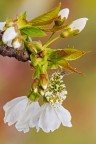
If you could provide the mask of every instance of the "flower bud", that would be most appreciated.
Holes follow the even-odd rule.
[[[78,19],[74,21],[68,26],[70,30],[71,31],[78,30],[78,33],[80,33],[84,28],[88,19],[89,18],[82,18]]]
[[[86,18],[81,18],[79,19],[78,19],[74,21],[69,25],[66,27],[64,32],[63,33],[62,32],[60,36],[63,38],[65,38],[71,35],[76,35],[80,33],[84,28],[88,19]]]
[[[65,21],[68,17],[69,13],[69,9],[68,8],[64,8],[66,9],[62,9],[58,14],[58,17],[55,21],[55,26],[59,26],[63,25]]]
[[[38,78],[35,78],[33,82],[33,91],[36,93],[38,90],[38,85],[39,81]]]
[[[36,54],[42,51],[43,48],[41,42],[33,41],[31,41],[26,44],[26,45],[29,51],[33,53],[34,54]]]
[[[40,74],[40,84],[43,89],[47,89],[48,81],[48,80],[45,74]]]
[[[62,17],[60,18],[63,19],[67,19],[69,14],[69,9],[68,8],[64,8],[66,9],[62,9],[59,13],[58,16]]]
[[[68,31],[70,30],[67,30],[63,32],[59,35],[63,38],[65,38],[69,36],[70,34],[71,36],[71,32]]]

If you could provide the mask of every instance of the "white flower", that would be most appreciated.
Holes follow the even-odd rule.
[[[58,16],[61,16],[61,19],[65,19],[63,18],[67,19],[69,14],[69,9],[68,8],[64,8],[66,9],[62,9],[59,13]]]
[[[69,111],[64,108],[64,107],[60,105],[59,107],[55,107],[48,103],[47,103],[43,105],[42,105],[40,109],[36,114],[32,120],[31,119],[30,127],[34,124],[38,132],[40,128],[45,132],[47,132],[47,133],[51,131],[53,132],[55,130],[59,128],[61,123],[64,125],[62,126],[71,127],[72,127],[71,120],[71,116]]]
[[[2,41],[5,43],[7,43],[15,38],[17,38],[15,37],[19,34],[15,31],[15,28],[13,27],[11,27],[7,29],[4,33],[2,37]]]
[[[5,105],[3,108],[5,112],[4,122],[7,123],[8,121],[8,125],[11,126],[12,124],[16,124],[15,125],[18,131],[28,132],[29,130],[29,124],[30,120],[33,116],[35,112],[39,109],[39,105],[38,102],[32,102],[26,97],[28,96],[23,96],[16,98],[12,100],[6,104]]]
[[[66,96],[67,93],[65,84],[63,82],[63,76],[64,76],[61,72],[57,72],[53,74],[52,75],[52,76],[49,82],[47,90],[46,89],[44,97],[47,102],[48,103],[43,104],[41,107],[34,116],[30,122],[30,127],[31,127],[35,126],[38,132],[40,128],[45,132],[49,132],[52,131],[52,132],[60,127],[60,126],[62,122],[63,126],[72,127],[71,120],[71,116],[69,111],[67,110],[61,105],[64,100],[65,100]]]
[[[13,46],[13,47],[17,49],[18,48],[20,48],[22,44],[21,43],[17,38],[15,41],[14,39]]]
[[[0,29],[2,32],[4,27],[6,23],[7,22],[0,22]]]
[[[18,36],[18,32],[16,32],[14,27],[11,27],[7,29],[4,33],[2,37],[2,41],[7,44],[7,46],[16,48],[16,49],[21,47],[22,43],[23,42],[20,42],[18,38],[15,38]]]
[[[79,30],[80,33],[84,28],[88,19],[89,18],[81,18],[79,19],[78,19],[72,22],[73,23],[68,26],[71,30],[71,31],[78,30]]]

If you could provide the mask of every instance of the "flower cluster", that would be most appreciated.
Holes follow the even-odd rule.
[[[2,42],[7,45],[7,46],[12,47],[16,49],[19,49],[24,48],[24,41],[26,38],[25,36],[25,39],[20,30],[22,27],[23,26],[26,24],[27,26],[27,21],[24,19],[22,15],[21,16],[16,18],[15,20],[11,20],[7,19],[6,22],[0,22],[0,32],[1,30],[3,34],[2,38]],[[28,37],[28,40],[31,41],[32,41],[31,37]]]
[[[18,48],[20,48],[22,44],[21,39],[20,41],[20,37],[19,30],[15,27],[17,26],[13,26],[14,24],[13,22],[10,27],[7,27],[6,26],[6,22],[0,22],[0,30],[3,31],[2,41],[6,44],[11,47]],[[6,30],[3,29],[6,27],[6,29]]]
[[[48,132],[52,131],[52,132],[57,129],[59,128],[61,123],[64,125],[62,126],[72,127],[71,120],[71,116],[69,111],[67,110],[61,105],[63,101],[66,97],[67,92],[65,88],[65,85],[63,81],[63,77],[62,73],[58,72],[57,72],[53,74],[49,82],[48,88],[47,89],[45,93],[44,99],[46,103],[42,105],[40,109],[34,117],[33,120],[34,124],[35,122],[36,128],[39,132],[40,127],[44,132]]]
[[[7,121],[9,126],[15,123],[15,126],[18,131],[23,131],[24,133],[29,131],[29,128],[37,127],[36,128],[38,132],[40,128],[45,132],[48,132],[56,130],[60,126],[61,122],[64,126],[70,127],[72,126],[71,121],[71,116],[68,110],[67,110],[61,105],[63,101],[66,97],[67,91],[65,90],[65,86],[62,79],[64,77],[60,74],[62,73],[55,73],[51,76],[53,77],[50,79],[48,88],[45,93],[44,99],[45,103],[40,107],[38,102],[36,101],[31,101],[31,98],[29,97],[23,96],[15,99],[9,102],[3,107],[5,112],[5,116],[4,120],[5,124]]]
[[[4,122],[9,124],[9,126],[15,124],[16,129],[25,133],[29,131],[29,128],[36,128],[38,132],[41,128],[45,132],[52,132],[60,127],[61,124],[67,127],[72,127],[71,120],[71,115],[69,111],[63,107],[62,103],[66,98],[67,92],[66,87],[63,81],[64,73],[61,71],[67,69],[67,70],[81,74],[81,72],[79,72],[69,64],[69,62],[77,59],[84,55],[86,52],[74,48],[54,49],[49,48],[49,45],[55,41],[61,38],[66,38],[70,36],[79,34],[84,28],[88,19],[86,18],[81,18],[74,21],[66,25],[65,26],[65,22],[69,15],[69,9],[67,8],[60,10],[61,4],[59,4],[56,8],[38,17],[31,20],[26,20],[26,13],[18,17],[14,20],[6,20],[6,22],[0,22],[0,29],[2,36],[1,43],[3,43],[3,46],[7,45],[16,49],[16,54],[20,50],[22,51],[21,46],[27,52],[29,57],[28,60],[32,69],[34,70],[33,81],[31,88],[27,96],[23,96],[16,98],[8,103],[3,107],[5,112]],[[32,41],[31,37],[43,37],[47,35],[47,31],[52,33],[46,43],[43,45],[41,41]],[[47,70],[49,69],[60,69],[61,72],[55,72],[49,80]],[[44,104],[40,107],[38,100],[42,95]],[[56,37],[52,39],[53,35],[57,32],[62,30],[62,32]]]

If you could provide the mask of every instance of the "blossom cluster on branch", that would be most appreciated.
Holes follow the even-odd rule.
[[[36,128],[38,132],[40,128],[45,132],[49,132],[58,129],[61,123],[65,126],[72,127],[71,120],[71,116],[70,112],[63,107],[62,104],[65,99],[67,94],[66,87],[63,81],[64,71],[66,69],[69,71],[81,74],[78,70],[70,65],[69,62],[70,61],[76,60],[86,54],[86,52],[74,48],[54,49],[51,48],[50,45],[57,40],[66,38],[70,36],[75,36],[79,34],[84,28],[88,19],[86,18],[81,18],[71,22],[72,23],[66,24],[69,13],[69,9],[67,8],[60,10],[61,6],[60,3],[57,7],[50,11],[29,21],[26,18],[26,13],[16,17],[13,21],[12,19],[8,19],[4,22],[0,22],[0,55],[5,56],[13,57],[20,61],[25,62],[29,62],[31,67],[34,71],[34,73],[31,87],[27,95],[28,96],[22,96],[15,99],[9,102],[3,107],[5,112],[4,123],[8,122],[8,126],[9,125],[15,124],[16,129],[19,131],[28,132],[30,127],[31,128],[37,127]],[[52,33],[45,44],[40,41],[33,41],[32,38],[35,37],[45,37],[48,33]],[[50,80],[48,74],[47,70],[52,69],[56,70],[58,69],[59,71],[52,74]],[[44,104],[41,106],[39,105],[38,100],[42,96]],[[59,32],[58,36],[54,38],[52,36]]]

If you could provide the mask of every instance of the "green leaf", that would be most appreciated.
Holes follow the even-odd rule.
[[[58,69],[59,65],[58,64],[53,62],[49,62],[48,65],[48,69]]]
[[[49,62],[48,68],[51,69],[56,69],[61,68],[62,69],[66,69],[70,71],[78,74],[83,75],[83,73],[79,71],[75,68],[70,65],[67,61],[63,59],[64,60],[57,61],[53,61]]]
[[[59,6],[50,11],[46,13],[31,20],[30,23],[34,26],[39,26],[46,25],[52,23],[54,19],[58,16],[59,10],[60,12],[61,3],[58,5]]]
[[[79,49],[69,48],[64,48],[64,50],[58,50],[58,53],[57,53],[59,57],[62,56],[60,57],[64,57],[64,59],[68,61],[72,61],[78,59],[85,54],[87,53],[85,51],[77,50]]]
[[[46,36],[46,33],[44,32],[40,29],[36,27],[31,27],[27,28],[21,29],[21,33],[24,34],[29,35],[27,36],[37,37],[41,37]]]
[[[69,61],[75,60],[79,58],[86,53],[84,51],[76,50],[78,49],[68,48],[63,49],[65,50],[61,49],[50,51],[50,53],[48,59],[48,63],[49,61],[48,65],[49,67],[48,68],[52,69],[56,69],[60,67],[60,68],[64,68],[76,73],[81,74],[83,74],[75,69],[77,68],[72,67],[68,62]]]
[[[17,21],[18,29],[22,29],[28,27],[32,26],[30,24],[30,23],[27,22],[26,17],[27,16],[25,11],[23,14],[18,17],[17,16]]]
[[[52,51],[50,54],[49,59],[52,60],[52,59],[56,61],[64,59],[68,61],[72,61],[77,59],[84,55],[86,52],[85,51],[81,51],[73,48],[63,48],[65,49],[60,49]]]
[[[62,61],[58,61],[58,64],[64,68],[69,70],[70,71],[78,74],[83,75],[83,73],[79,71],[75,68],[70,65],[66,60],[60,60]]]
[[[20,15],[21,20],[22,19],[26,19],[27,15],[26,10],[24,13]]]

